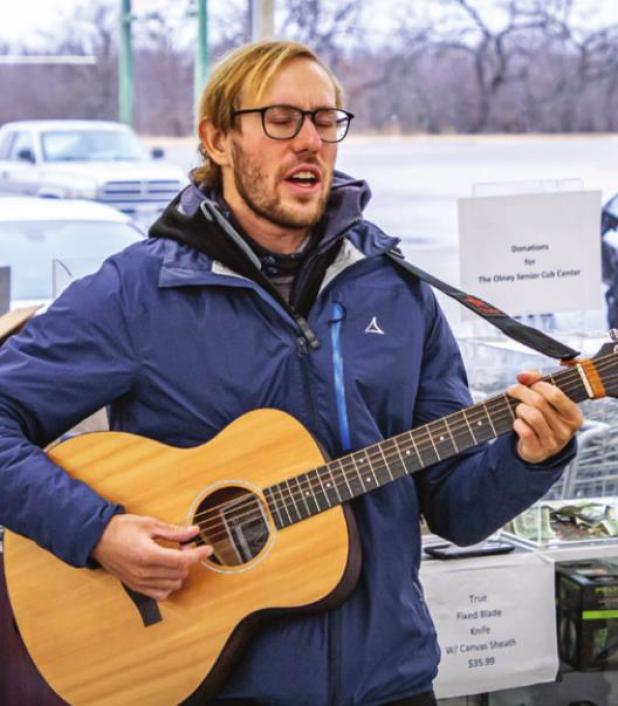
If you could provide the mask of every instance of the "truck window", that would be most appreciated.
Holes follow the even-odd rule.
[[[15,137],[15,132],[11,131],[7,131],[0,139],[0,160],[7,160],[10,150],[12,144]]]
[[[26,131],[24,131],[15,133],[15,138],[9,149],[8,159],[12,161],[19,161],[19,155],[22,150],[29,149],[33,155],[34,153],[34,144],[31,133]]]

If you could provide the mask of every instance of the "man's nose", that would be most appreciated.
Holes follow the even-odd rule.
[[[293,145],[295,150],[298,151],[308,150],[316,152],[322,147],[323,142],[310,116],[306,115],[300,130],[298,134],[293,139]]]

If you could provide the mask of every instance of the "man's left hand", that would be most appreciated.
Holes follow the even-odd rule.
[[[583,422],[583,416],[577,404],[571,400],[556,386],[541,380],[541,374],[537,371],[525,371],[517,375],[518,384],[511,387],[507,391],[510,396],[520,401],[515,410],[516,418],[512,427],[518,436],[517,451],[522,461],[533,464],[540,463],[557,454],[566,446]]]

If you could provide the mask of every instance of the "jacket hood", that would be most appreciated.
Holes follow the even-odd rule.
[[[192,182],[172,201],[158,220],[154,223],[149,232],[149,237],[165,237],[180,241],[205,252],[213,258],[224,261],[227,259],[224,253],[231,249],[237,252],[239,247],[250,257],[242,245],[225,226],[226,224],[235,230],[239,230],[232,217],[216,191],[204,189]],[[329,248],[350,227],[362,218],[362,212],[372,196],[368,184],[363,180],[355,179],[339,171],[335,171],[329,199],[325,213],[318,227],[320,233],[318,249],[323,251]]]
[[[288,304],[275,289],[262,270],[262,262],[256,250],[259,246],[244,233],[217,192],[204,190],[193,182],[175,198],[151,228],[149,234],[150,238],[166,238],[178,241],[206,255],[213,261],[218,261],[238,274],[258,283],[287,308]],[[370,197],[370,189],[364,181],[354,179],[340,172],[335,172],[328,203],[324,216],[312,233],[312,239],[297,275],[293,290],[291,303],[296,312],[305,313],[315,299],[325,272],[337,255],[346,233],[362,220],[362,211]]]

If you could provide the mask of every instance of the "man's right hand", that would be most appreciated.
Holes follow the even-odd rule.
[[[91,554],[100,565],[128,587],[156,600],[165,600],[175,591],[180,589],[188,575],[191,566],[209,557],[212,553],[212,547],[187,545],[177,548],[164,547],[155,540],[161,539],[167,542],[184,543],[195,537],[200,529],[196,526],[181,527],[164,523],[152,517],[127,514],[119,514],[112,517],[103,534]]]

